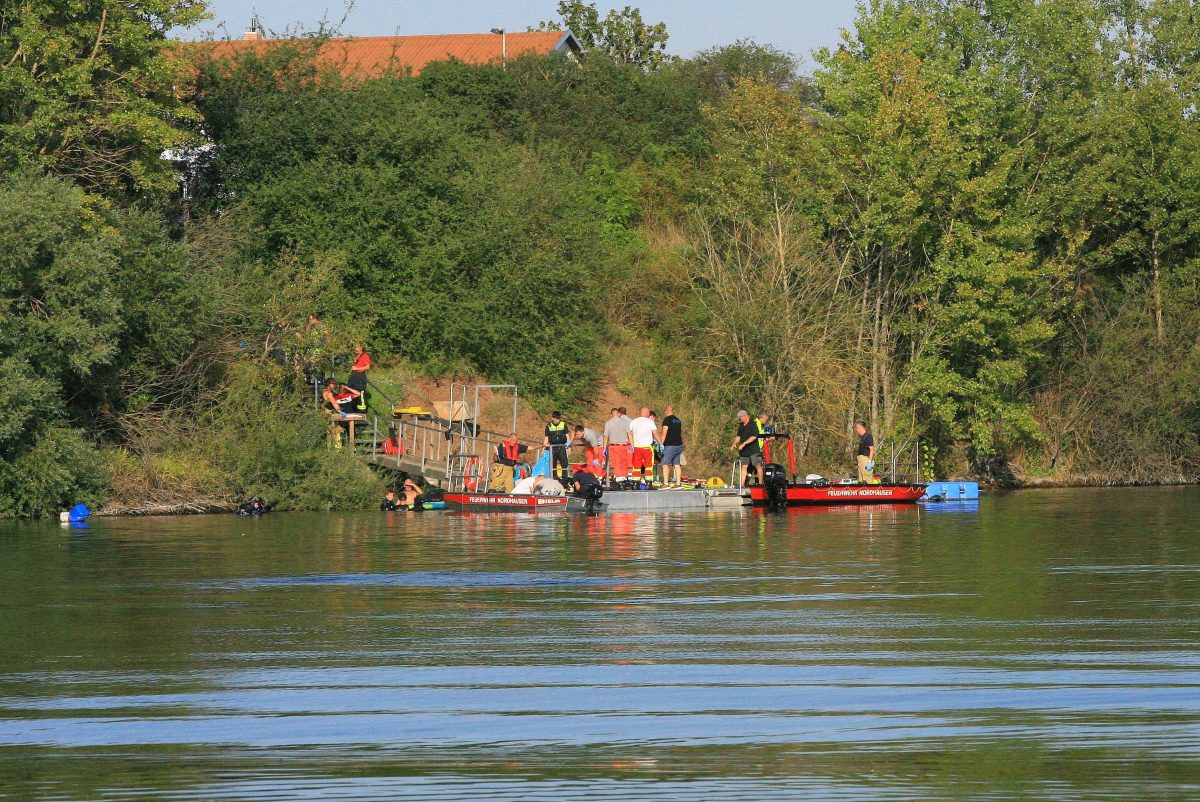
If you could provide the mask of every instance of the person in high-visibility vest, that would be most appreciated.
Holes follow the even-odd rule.
[[[556,477],[564,481],[568,474],[568,442],[569,438],[567,424],[561,420],[561,413],[557,410],[552,412],[551,419],[546,425],[543,446],[550,449],[552,470]]]
[[[770,433],[769,425],[770,417],[766,412],[760,412],[754,421],[755,426],[758,434],[758,440],[760,447],[763,451],[765,462],[768,452],[768,437]]]

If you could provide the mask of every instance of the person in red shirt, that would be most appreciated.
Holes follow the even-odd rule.
[[[347,385],[353,389],[361,392],[367,390],[367,372],[371,367],[371,359],[361,343],[356,343],[354,347],[355,355],[355,360],[351,368]]]

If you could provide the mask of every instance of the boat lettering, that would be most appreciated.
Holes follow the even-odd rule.
[[[523,498],[513,498],[501,496],[468,496],[468,502],[474,504],[493,504],[512,505],[527,506],[528,502]]]
[[[828,491],[828,495],[832,497],[850,497],[873,496],[887,497],[893,494],[892,489],[865,489],[845,490],[832,490]]]
[[[548,497],[544,498],[525,496],[516,497],[493,495],[467,496],[465,503],[483,505],[501,505],[526,507],[535,504],[539,506],[549,505],[553,506],[565,503],[565,499],[561,497]]]

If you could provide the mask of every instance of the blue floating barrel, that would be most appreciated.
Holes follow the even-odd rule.
[[[68,521],[74,523],[84,522],[90,515],[90,510],[85,504],[79,503],[72,507],[68,514]]]

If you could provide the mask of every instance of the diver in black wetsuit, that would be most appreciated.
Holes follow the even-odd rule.
[[[603,494],[601,482],[596,476],[589,472],[580,470],[574,473],[571,478],[571,483],[574,495],[585,500],[585,510],[589,513],[595,512],[595,506]]]
[[[270,512],[272,505],[265,504],[263,500],[259,497],[255,497],[243,502],[237,507],[236,513],[241,516],[259,516]]]

